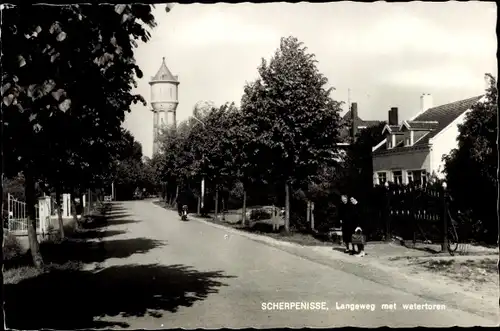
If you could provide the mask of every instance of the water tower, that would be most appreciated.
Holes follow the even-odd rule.
[[[159,143],[158,139],[161,133],[163,128],[170,127],[176,127],[176,111],[178,104],[178,87],[179,83],[178,76],[174,76],[167,67],[165,61],[164,57],[162,63],[156,74],[149,83],[151,87],[151,103],[153,115],[153,155],[159,151]]]

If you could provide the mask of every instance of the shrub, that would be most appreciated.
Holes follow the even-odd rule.
[[[18,240],[14,235],[10,234],[4,234],[4,243],[3,250],[4,260],[6,261],[13,260],[20,257],[21,256],[23,251],[21,246]]]

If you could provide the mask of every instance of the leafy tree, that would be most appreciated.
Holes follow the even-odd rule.
[[[347,172],[341,180],[343,189],[348,187],[351,191],[349,193],[356,197],[361,201],[366,200],[366,193],[369,192],[373,185],[373,173],[372,148],[382,141],[384,138],[382,131],[386,123],[382,121],[380,124],[373,126],[367,128],[359,131],[354,142],[347,148],[346,163]]]
[[[235,159],[235,148],[236,136],[238,129],[236,125],[238,110],[234,104],[226,104],[219,107],[214,107],[205,112],[203,119],[203,125],[198,126],[194,126],[188,138],[191,154],[194,159],[190,171],[197,178],[209,178],[216,195],[215,199],[216,203],[215,211],[218,212],[219,191],[232,186],[236,177]]]
[[[35,234],[35,193],[34,186],[38,179],[49,179],[53,184],[56,171],[48,170],[53,166],[52,161],[59,167],[62,163],[56,156],[69,156],[72,163],[69,172],[81,181],[69,183],[72,188],[82,191],[82,182],[96,180],[98,166],[109,165],[112,141],[120,138],[120,126],[131,103],[144,101],[143,97],[130,93],[136,76],[141,77],[142,73],[134,61],[133,53],[138,38],[145,42],[151,37],[146,27],[155,27],[150,5],[106,5],[36,6],[24,4],[4,10],[2,35],[3,49],[1,60],[3,86],[2,124],[7,171],[13,173],[22,172],[25,176],[27,211],[29,221],[28,230],[31,251],[35,265],[41,268],[43,264]],[[65,183],[70,177],[65,175]]]
[[[254,83],[246,85],[242,103],[242,109],[246,123],[253,137],[251,143],[254,147],[255,158],[269,169],[266,176],[274,182],[282,181],[285,185],[285,228],[288,232],[290,225],[290,185],[302,186],[311,181],[317,180],[320,169],[324,166],[336,167],[339,163],[333,159],[337,152],[336,145],[339,141],[339,131],[342,125],[339,114],[341,104],[330,97],[331,88],[326,90],[327,79],[318,71],[313,54],[308,54],[303,44],[295,37],[281,38],[280,46],[268,64],[264,59],[258,69],[259,77]]]
[[[497,91],[496,79],[490,74],[486,74],[490,82],[485,94],[486,100],[475,104],[466,116],[463,124],[459,126],[458,148],[452,150],[450,154],[444,157],[445,165],[444,169],[450,192],[457,207],[463,212],[470,211],[473,218],[481,222],[476,231],[476,238],[494,242],[497,238],[497,204],[497,161],[498,155],[497,136],[498,132],[497,122],[498,118]]]
[[[157,171],[160,175],[159,179],[166,184],[166,192],[165,197],[168,203],[174,204],[180,189],[184,189],[187,184],[188,179],[192,176],[193,169],[196,165],[194,161],[188,137],[191,133],[192,125],[189,121],[180,122],[177,128],[166,128],[161,135],[161,143],[160,147],[161,153],[155,156],[157,159],[156,164],[160,167]]]
[[[118,199],[131,199],[135,190],[143,187],[143,169],[144,167],[142,157],[142,147],[140,143],[136,141],[130,132],[124,130],[122,140],[119,145],[116,174],[114,182],[115,182]]]

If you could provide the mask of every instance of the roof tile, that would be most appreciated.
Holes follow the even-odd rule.
[[[434,125],[433,130],[427,135],[419,141],[418,141],[416,145],[428,144],[430,139],[439,133],[457,118],[479,101],[484,95],[474,97],[454,102],[436,107],[431,108],[427,110],[413,119],[413,121],[434,121],[438,123],[437,125]]]

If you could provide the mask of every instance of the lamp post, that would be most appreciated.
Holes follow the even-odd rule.
[[[205,184],[205,180],[203,176],[201,183],[201,213],[203,213],[204,207],[204,202]],[[197,122],[201,123],[204,128],[206,128],[206,127],[205,123],[196,117],[197,116],[192,115],[192,118],[196,120]],[[203,160],[203,155],[202,158]]]
[[[447,237],[448,232],[447,215],[448,217],[447,202],[446,200],[447,196],[447,183],[443,181],[442,185],[443,191],[443,238],[442,251],[444,252],[448,252],[448,235]]]

